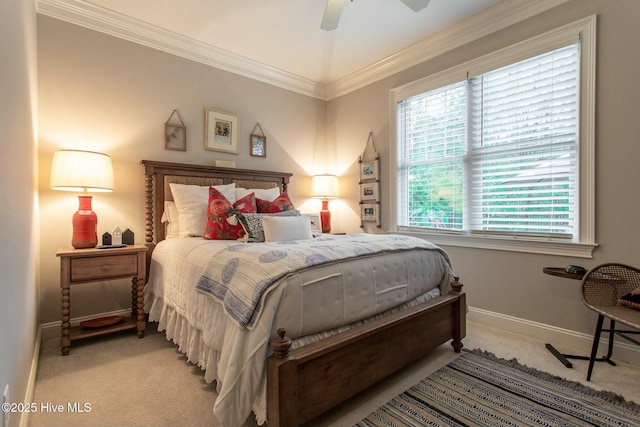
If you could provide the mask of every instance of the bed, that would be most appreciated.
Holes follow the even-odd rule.
[[[454,351],[460,352],[465,334],[465,296],[444,252],[424,241],[410,242],[399,236],[322,236],[307,240],[316,247],[309,249],[298,241],[255,244],[210,240],[194,237],[168,238],[166,212],[173,199],[172,189],[179,185],[224,187],[233,184],[239,188],[286,192],[291,174],[171,163],[143,160],[145,179],[145,240],[149,249],[149,280],[145,288],[145,311],[170,340],[174,341],[189,360],[202,368],[206,381],[216,381],[218,394],[213,411],[225,426],[241,425],[253,411],[258,424],[265,422],[270,426],[293,426],[306,423],[450,340]],[[323,245],[333,247],[339,259],[322,261],[307,268],[279,275],[257,299],[260,310],[246,318],[236,312],[237,294],[230,305],[220,294],[206,286],[211,275],[211,283],[225,282],[228,252],[248,251],[262,257],[286,246],[302,255]],[[376,290],[367,290],[362,283],[375,283]],[[390,244],[403,250],[387,250]],[[362,249],[380,246],[379,251]],[[295,258],[288,252],[285,259]]]

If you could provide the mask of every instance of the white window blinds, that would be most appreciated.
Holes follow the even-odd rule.
[[[577,192],[578,126],[578,62],[579,46],[575,44],[475,77],[470,80],[470,176],[470,228],[474,231],[525,234],[531,233],[572,237],[577,227],[576,208]]]
[[[467,83],[462,81],[406,99],[398,104],[399,141],[404,141],[400,159],[399,178],[404,184],[400,192],[400,223],[407,226],[457,230],[462,230],[464,160],[467,152]]]
[[[573,44],[468,79],[407,98],[397,102],[398,144],[398,225],[470,233],[545,236],[555,238],[574,238],[578,230],[578,214],[579,44]]]

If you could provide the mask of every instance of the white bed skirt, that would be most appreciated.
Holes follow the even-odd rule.
[[[185,354],[189,362],[198,365],[204,372],[204,379],[208,383],[218,380],[218,364],[220,356],[219,352],[207,346],[204,340],[202,331],[192,325],[172,307],[165,304],[162,298],[148,294],[144,307],[148,307],[149,321],[158,323],[158,331],[164,331],[167,339],[174,342],[178,347],[179,351]],[[428,301],[441,295],[439,289],[435,288],[413,300],[395,308],[352,324],[292,340],[292,350],[362,325],[385,316]],[[266,423],[266,372],[260,390],[251,406],[258,425]],[[268,356],[271,352],[270,346]]]

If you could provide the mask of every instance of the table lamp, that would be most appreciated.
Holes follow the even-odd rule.
[[[316,175],[312,177],[312,197],[315,198],[322,199],[322,209],[320,212],[320,216],[322,227],[322,233],[329,233],[331,230],[331,215],[328,209],[328,199],[333,199],[338,197],[339,184],[337,175],[322,174],[320,175]]]
[[[79,208],[72,218],[73,233],[72,240],[72,246],[77,249],[94,247],[98,244],[97,229],[97,216],[92,210],[91,205],[92,197],[86,193],[91,192],[109,192],[113,190],[114,182],[112,163],[110,156],[101,153],[77,150],[62,150],[54,152],[50,181],[50,188],[60,190],[82,192],[83,194],[78,196],[79,200]]]

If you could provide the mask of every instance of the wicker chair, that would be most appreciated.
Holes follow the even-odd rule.
[[[584,304],[599,315],[589,362],[587,381],[590,381],[595,360],[604,361],[616,365],[611,359],[613,348],[614,335],[618,335],[635,344],[640,345],[640,341],[628,336],[632,334],[640,334],[640,309],[621,305],[619,301],[621,297],[640,287],[640,269],[617,263],[606,263],[593,268],[586,273],[582,281],[582,296]],[[608,353],[600,359],[596,359],[598,346],[602,332],[609,332]],[[637,330],[624,330],[615,328],[616,322]],[[610,318],[610,327],[607,329],[603,327],[604,317]]]

